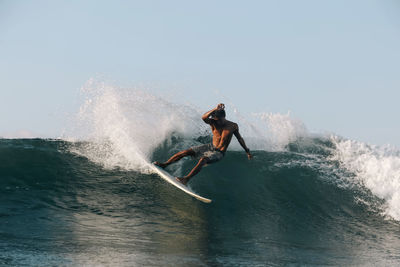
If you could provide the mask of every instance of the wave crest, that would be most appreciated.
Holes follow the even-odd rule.
[[[396,148],[388,146],[372,146],[361,142],[350,140],[344,140],[337,138],[331,138],[335,144],[336,150],[334,158],[340,161],[342,165],[355,174],[355,178],[353,182],[365,187],[371,191],[376,196],[386,201],[385,202],[384,213],[397,220],[400,220],[400,153]]]
[[[130,169],[141,170],[151,158],[154,150],[173,136],[183,137],[186,141],[183,145],[188,146],[199,144],[198,137],[211,135],[209,127],[201,119],[201,114],[207,110],[202,110],[191,104],[180,104],[168,101],[145,90],[134,88],[122,88],[91,79],[81,89],[83,102],[77,115],[74,120],[73,130],[66,134],[66,140],[87,140],[91,142],[76,147],[74,151],[108,168],[116,167]],[[243,117],[236,109],[227,108],[227,118],[238,123],[242,135],[245,139],[247,144],[252,150],[281,151],[285,149],[287,145],[298,137],[307,135],[307,130],[302,122],[293,118],[288,114],[258,113]],[[242,150],[238,142],[233,141],[230,147],[231,150]]]

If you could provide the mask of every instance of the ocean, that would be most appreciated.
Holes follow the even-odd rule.
[[[209,204],[200,202],[167,183],[144,166],[146,161],[165,160],[174,153],[191,146],[210,142],[210,131],[201,120],[201,112],[192,106],[175,104],[143,91],[125,91],[111,87],[96,85],[96,93],[90,92],[74,120],[74,125],[64,137],[52,139],[0,139],[0,265],[5,266],[301,266],[305,265],[360,266],[395,266],[400,264],[400,151],[393,146],[376,146],[334,135],[310,134],[302,122],[288,114],[259,113],[250,115],[243,115],[233,108],[227,112],[227,118],[238,122],[241,133],[255,157],[249,161],[235,139],[223,160],[206,167],[188,183],[195,192],[214,201]],[[166,169],[174,175],[185,175],[196,163],[194,159],[186,158]]]

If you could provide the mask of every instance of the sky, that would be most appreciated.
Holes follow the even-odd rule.
[[[40,1],[0,0],[0,136],[37,136],[57,137],[64,126],[66,115],[78,111],[77,100],[80,88],[92,77],[104,77],[120,85],[129,86],[145,85],[159,94],[171,92],[205,110],[216,105],[221,95],[243,112],[288,112],[305,123],[311,132],[331,132],[349,138],[375,144],[389,144],[400,146],[399,102],[400,96],[400,2],[393,0],[372,1],[368,0],[341,1],[149,1]]]

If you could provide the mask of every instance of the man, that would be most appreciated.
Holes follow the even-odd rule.
[[[197,165],[193,168],[189,174],[183,177],[179,177],[175,178],[185,186],[189,180],[201,170],[204,165],[214,163],[222,159],[231,141],[232,135],[235,135],[239,142],[246,152],[249,159],[253,158],[251,154],[239,132],[238,124],[225,119],[225,106],[221,103],[215,108],[209,111],[202,116],[203,121],[211,126],[213,137],[212,143],[193,147],[177,153],[164,163],[156,162],[153,163],[163,168],[164,168],[170,164],[175,162],[186,156],[190,156],[199,158]]]

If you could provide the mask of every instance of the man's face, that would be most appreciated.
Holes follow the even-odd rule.
[[[222,126],[224,122],[224,118],[213,117],[212,119],[213,119],[216,125]]]

